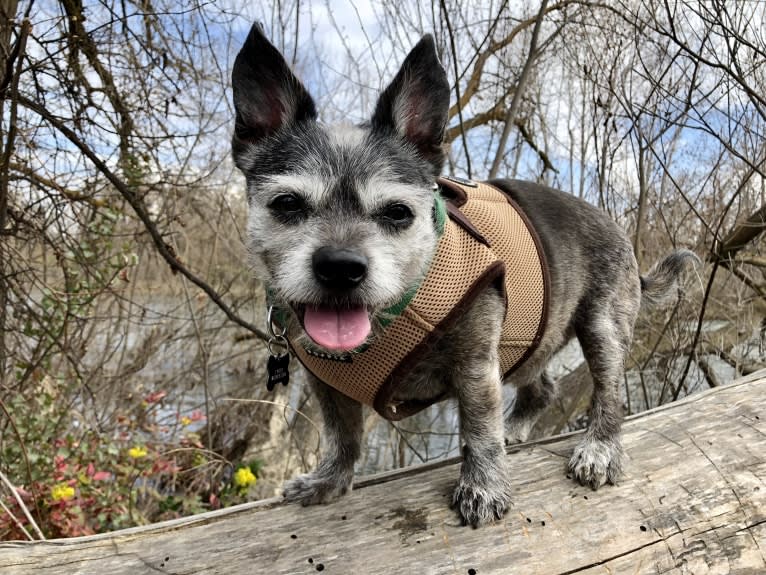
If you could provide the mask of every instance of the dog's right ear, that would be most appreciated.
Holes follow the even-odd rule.
[[[233,99],[236,112],[236,119],[233,146],[235,159],[248,145],[257,144],[264,138],[278,131],[283,125],[316,119],[316,108],[313,100],[299,80],[294,75],[281,54],[267,39],[260,24],[256,22],[252,27],[244,44],[236,58],[232,72]]]

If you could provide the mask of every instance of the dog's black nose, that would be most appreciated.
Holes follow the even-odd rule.
[[[366,276],[368,265],[368,259],[363,255],[353,250],[325,246],[317,250],[312,257],[312,264],[315,277],[325,287],[333,289],[349,289],[358,286]]]

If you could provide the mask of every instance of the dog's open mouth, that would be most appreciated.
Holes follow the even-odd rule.
[[[303,315],[303,326],[308,336],[318,345],[326,349],[336,351],[350,351],[362,345],[367,339],[371,330],[371,325],[368,310],[362,306],[346,308],[306,306]]]

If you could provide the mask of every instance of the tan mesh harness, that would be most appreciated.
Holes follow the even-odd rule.
[[[373,406],[382,416],[390,420],[398,420],[417,412],[438,400],[397,402],[394,397],[397,386],[422,357],[424,350],[432,346],[454,323],[482,290],[493,284],[505,292],[506,312],[499,350],[501,373],[506,375],[518,367],[534,351],[543,333],[547,316],[549,277],[539,239],[521,210],[503,191],[491,185],[441,177],[438,182],[446,200],[449,214],[429,270],[409,305],[362,351],[349,354],[344,362],[310,355],[301,345],[293,345],[293,351],[306,368],[322,381],[361,403]]]

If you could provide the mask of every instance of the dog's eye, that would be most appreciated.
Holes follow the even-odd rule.
[[[412,211],[407,205],[400,203],[393,203],[386,206],[378,212],[377,217],[381,224],[399,230],[409,227],[412,223],[414,219],[414,215]]]
[[[288,223],[296,222],[304,218],[307,212],[307,207],[304,200],[299,195],[289,193],[279,195],[272,199],[268,206],[272,213],[279,219]]]

